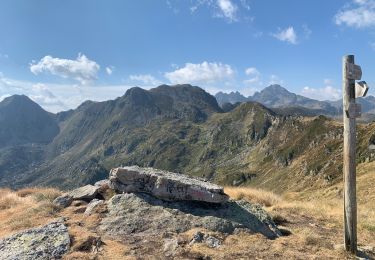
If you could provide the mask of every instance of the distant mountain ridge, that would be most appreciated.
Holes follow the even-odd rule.
[[[278,108],[278,111],[291,111],[293,107],[295,112],[297,110],[304,111],[311,114],[320,114],[334,116],[342,115],[342,100],[332,101],[320,101],[316,100],[292,93],[279,85],[275,84],[267,87],[261,91],[256,93],[252,96],[246,97],[238,92],[234,92],[228,93],[218,92],[215,96],[220,106],[222,106],[226,103],[234,104],[238,102],[245,102],[249,101],[258,102],[270,108]],[[375,114],[375,97],[371,96],[366,96],[368,97],[358,99],[358,103],[362,104],[362,112]],[[304,110],[306,109],[310,109],[310,111]]]
[[[29,133],[34,133],[38,126],[43,126],[41,133],[50,133],[47,139],[39,139],[38,135],[23,139],[23,135],[18,135],[21,141],[0,146],[0,187],[49,186],[57,186],[65,189],[84,185],[107,177],[109,169],[123,165],[137,165],[145,167],[152,167],[201,177],[221,184],[230,185],[250,184],[280,191],[301,189],[305,187],[327,185],[336,181],[341,177],[342,158],[340,150],[342,146],[342,127],[336,122],[324,116],[309,115],[311,110],[302,111],[311,117],[301,116],[301,107],[268,108],[258,102],[237,103],[227,108],[220,108],[215,98],[201,88],[189,85],[179,85],[171,86],[163,85],[146,91],[137,87],[129,89],[122,97],[102,102],[86,101],[76,109],[63,112],[54,115],[46,112],[28,98],[22,97],[20,103],[16,97],[0,102],[0,107],[14,107],[6,112],[5,118],[11,119],[1,126],[8,130],[13,125],[21,129],[34,129]],[[368,148],[369,143],[375,140],[375,123],[358,126],[359,140],[357,161],[363,162],[375,160],[375,157]],[[10,139],[15,133],[3,131],[5,140]],[[27,120],[36,118],[38,123],[30,125]],[[14,113],[24,106],[31,109],[21,109],[22,113]],[[259,98],[267,96],[265,92]],[[299,98],[291,95],[290,99]]]

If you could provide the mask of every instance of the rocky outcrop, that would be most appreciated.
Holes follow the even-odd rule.
[[[105,201],[103,200],[93,199],[87,206],[85,211],[84,214],[86,215],[90,215],[96,212],[96,208],[97,209],[105,204]]]
[[[73,199],[74,200],[91,200],[95,198],[98,193],[99,186],[90,185],[86,185],[86,186],[81,187],[69,192],[69,194]]]
[[[108,213],[101,223],[99,229],[109,236],[116,237],[126,237],[132,234],[147,235],[154,235],[171,232],[176,233],[184,232],[193,228],[201,227],[212,231],[230,234],[236,231],[242,231],[254,233],[260,233],[269,238],[277,238],[281,234],[274,223],[266,212],[259,206],[251,204],[245,201],[231,201],[221,204],[213,204],[191,201],[165,201],[143,193],[130,193],[126,194],[115,195],[107,203]]]
[[[70,244],[70,240],[67,227],[64,224],[62,219],[39,228],[35,228],[24,231],[4,239],[0,241],[0,259],[15,260],[27,260],[60,259],[64,254],[68,252]]]
[[[174,200],[201,201],[213,203],[222,203],[228,201],[228,196],[223,192],[223,187],[201,180],[188,177],[185,175],[164,171],[158,170],[151,168],[143,168],[136,166],[131,166],[127,167],[117,168],[111,170],[110,175],[110,186],[117,191],[126,193],[135,192],[142,192],[150,194],[158,198],[166,200]]]
[[[71,197],[69,194],[64,194],[56,198],[53,202],[53,204],[54,204],[59,207],[64,208],[70,206],[73,201],[72,195]]]
[[[86,186],[81,187],[64,194],[56,198],[53,202],[56,206],[63,208],[70,206],[74,199],[75,200],[81,200],[90,201],[94,199],[97,195],[99,190],[100,190],[101,186],[86,185]]]

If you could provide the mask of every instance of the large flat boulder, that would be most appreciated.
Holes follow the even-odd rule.
[[[4,239],[0,241],[0,259],[15,260],[61,259],[64,254],[68,252],[70,245],[70,240],[67,227],[64,224],[62,219],[39,228],[35,228],[24,231]]]
[[[128,239],[130,235],[145,236],[153,236],[174,233],[181,233],[196,228],[203,228],[211,231],[229,234],[236,232],[242,232],[259,233],[269,238],[273,239],[282,235],[270,216],[258,205],[254,205],[245,201],[230,201],[220,204],[210,204],[193,201],[165,201],[144,193],[128,193],[113,196],[107,203],[108,213],[100,224],[99,229],[107,235],[119,239]]]
[[[111,188],[119,192],[129,193],[140,192],[148,193],[158,198],[166,200],[173,200],[202,201],[212,203],[223,203],[227,201],[229,197],[224,192],[223,187],[201,180],[193,178],[180,174],[159,170],[152,168],[143,168],[136,166],[131,166],[127,167],[115,168],[111,170],[109,179]]]

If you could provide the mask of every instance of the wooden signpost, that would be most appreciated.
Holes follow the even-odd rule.
[[[360,80],[362,76],[361,67],[354,64],[354,55],[348,55],[343,57],[343,114],[344,134],[343,163],[344,187],[344,235],[345,249],[354,254],[357,252],[357,212],[356,189],[356,152],[356,118],[361,116],[361,105],[355,103],[355,98],[364,97],[369,89],[365,81],[356,83],[355,80]]]

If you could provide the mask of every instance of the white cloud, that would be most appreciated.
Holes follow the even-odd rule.
[[[45,84],[38,83],[33,85],[32,85],[30,93],[28,95],[33,101],[46,108],[50,111],[55,111],[68,110],[69,108],[68,106],[64,104],[65,103],[55,96]]]
[[[341,95],[341,91],[331,86],[327,86],[320,88],[312,88],[307,86],[305,87],[304,87],[301,94],[305,96],[313,99],[322,100],[336,100],[340,99]]]
[[[112,75],[114,68],[113,66],[110,66],[105,68],[106,72],[108,75]]]
[[[324,81],[323,81],[325,85],[332,85],[333,83],[334,82],[330,79],[324,79]]]
[[[271,34],[274,37],[281,41],[284,41],[293,44],[297,44],[297,35],[293,27],[291,26],[283,30],[279,29],[279,32]]]
[[[324,84],[325,86],[321,88],[312,88],[307,86],[303,88],[301,94],[310,98],[316,99],[319,100],[337,100],[341,98],[341,90],[332,86],[333,82],[331,79],[324,79]]]
[[[237,19],[236,15],[238,7],[230,0],[217,0],[217,6],[219,7],[221,15],[222,15],[230,21],[236,21]]]
[[[249,3],[248,0],[240,0],[241,4],[246,10],[250,10],[251,8]]]
[[[370,27],[375,26],[375,0],[354,0],[351,4],[345,6],[335,15],[334,20],[337,25],[346,25],[350,27],[361,28]]]
[[[138,75],[130,75],[129,78],[131,81],[135,81],[140,82],[145,85],[149,85],[154,86],[162,84],[163,83],[151,75],[149,74],[140,74]]]
[[[88,85],[60,84],[45,84],[22,81],[6,78],[0,72],[0,101],[6,97],[16,94],[22,94],[26,95],[43,107],[46,110],[54,113],[57,112],[75,108],[83,102],[87,100],[98,101],[103,101],[116,98],[123,95],[131,86],[129,85],[110,85],[106,86]]]
[[[269,83],[267,84],[272,85],[276,84],[280,85],[283,85],[284,83],[285,82],[276,75],[271,75],[270,78]]]
[[[260,75],[260,72],[254,67],[250,67],[245,70],[245,74],[249,76],[255,76]]]
[[[247,85],[252,85],[256,84],[258,85],[262,85],[262,82],[260,82],[260,75],[261,75],[259,71],[254,67],[250,67],[245,70],[245,74],[251,78],[243,80],[243,83]]]
[[[237,5],[234,0],[191,0],[192,5],[190,7],[190,12],[193,14],[197,12],[197,10],[204,6],[212,10],[213,10],[213,17],[223,18],[229,22],[234,22],[240,20],[239,13],[240,10],[249,11],[250,7],[248,0],[240,0]],[[168,8],[173,9],[171,2],[167,1]]]
[[[50,56],[46,56],[41,59],[38,63],[32,62],[30,65],[30,69],[32,73],[37,74],[44,72],[48,72],[54,75],[79,81],[82,85],[86,85],[97,79],[97,74],[100,68],[100,67],[95,61],[89,60],[84,54],[79,54],[76,60],[63,59],[59,58],[54,58]]]
[[[229,79],[233,77],[235,73],[231,66],[226,64],[205,61],[199,64],[186,63],[184,67],[177,69],[174,71],[165,73],[165,77],[172,83],[176,84],[187,83],[204,83],[208,84]]]

